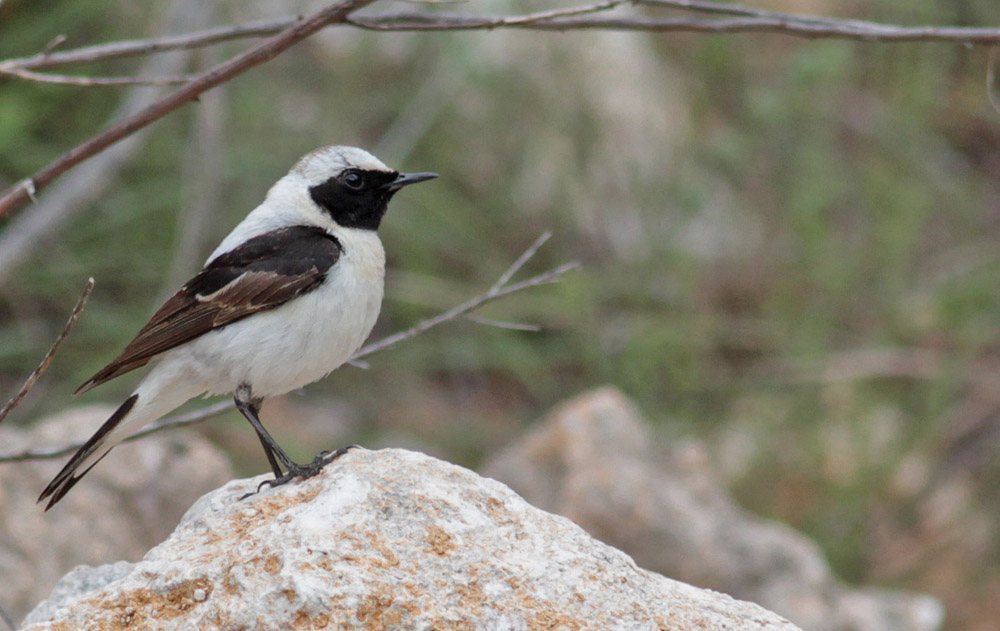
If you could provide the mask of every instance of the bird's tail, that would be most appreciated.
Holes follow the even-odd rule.
[[[48,485],[37,500],[40,502],[52,496],[45,508],[46,512],[64,496],[67,492],[121,440],[122,436],[116,440],[109,440],[116,434],[115,429],[120,427],[133,409],[139,397],[137,392],[127,399],[83,446],[79,448],[70,460]]]
[[[45,511],[54,505],[116,445],[140,428],[154,421],[193,397],[204,392],[204,388],[191,372],[175,362],[162,361],[143,380],[135,391],[76,453],[41,493],[38,502],[49,498]]]

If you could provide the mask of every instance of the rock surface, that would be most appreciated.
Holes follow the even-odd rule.
[[[603,388],[561,405],[524,437],[484,466],[483,473],[505,482],[535,506],[569,517],[592,535],[632,555],[640,565],[685,582],[717,590],[758,603],[777,612],[809,631],[933,631],[941,626],[944,611],[939,602],[931,597],[902,591],[850,587],[836,580],[818,546],[787,526],[757,517],[739,508],[715,480],[703,451],[692,443],[665,451],[657,448],[649,427],[632,403],[614,388]]]
[[[47,595],[60,578],[75,565],[139,559],[149,548],[163,540],[191,504],[204,493],[233,478],[232,471],[224,454],[195,432],[178,430],[117,447],[51,511],[43,513],[43,506],[36,504],[36,497],[70,456],[52,460],[0,464],[0,604],[18,620]],[[55,446],[85,439],[107,419],[114,408],[103,406],[88,406],[70,410],[37,423],[28,431],[9,426],[0,427],[0,444],[4,453]]]
[[[234,481],[198,500],[169,538],[134,565],[78,570],[27,619],[25,628],[34,631],[65,629],[361,629],[630,630],[745,630],[792,631],[797,627],[756,605],[679,583],[637,567],[628,556],[593,539],[570,521],[532,507],[502,484],[424,455],[401,450],[366,451],[357,448],[315,477],[238,499],[267,477]]]

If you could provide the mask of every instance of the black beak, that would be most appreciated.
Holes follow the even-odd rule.
[[[417,173],[399,173],[396,179],[384,186],[390,192],[395,192],[404,187],[413,184],[425,181],[439,177],[437,173],[422,172]]]

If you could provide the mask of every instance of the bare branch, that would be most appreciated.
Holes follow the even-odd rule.
[[[123,442],[134,441],[167,428],[177,428],[201,422],[218,415],[234,407],[234,402],[230,399],[213,404],[186,414],[175,415],[161,419],[147,427],[129,436]],[[74,445],[73,452],[79,447]],[[4,462],[1,457],[0,462]]]
[[[502,22],[498,26],[512,26],[525,25],[541,21],[582,15],[609,10],[621,5],[634,2],[634,0],[606,0],[606,1],[590,5],[545,11],[520,16],[500,18]]]
[[[28,70],[15,68],[0,68],[0,76],[8,76],[43,83],[79,86],[115,86],[138,85],[152,85],[156,86],[180,84],[191,80],[193,76],[158,78],[150,78],[146,79],[135,77],[85,77],[39,73]]]
[[[410,328],[367,345],[357,351],[347,363],[367,369],[367,364],[362,358],[420,334],[440,324],[463,317],[482,306],[503,297],[526,289],[557,281],[566,273],[579,267],[579,262],[570,262],[520,282],[512,284],[494,285],[485,293],[439,315],[425,320]],[[215,416],[233,407],[233,402],[229,399],[189,413],[167,417],[128,437],[125,441],[132,441],[166,429],[194,424]],[[0,463],[59,458],[74,452],[84,443],[80,442],[56,448],[29,450],[0,455]],[[485,324],[525,330],[538,330],[531,325],[481,320]],[[525,252],[533,255],[538,249],[540,238]],[[524,253],[514,262],[523,266]]]
[[[916,27],[906,27],[869,21],[773,11],[731,3],[721,3],[704,0],[636,0],[637,4],[706,13],[747,17],[761,20],[762,24],[778,22],[786,24],[790,35],[797,29],[805,27],[808,33],[809,24],[827,28],[828,36],[875,41],[915,41],[908,39],[894,39],[908,32],[912,34],[934,31],[942,34],[944,38],[935,36],[936,40],[951,40],[950,35],[958,35],[961,42],[967,41],[960,34],[977,34],[989,33],[1000,34],[1000,29],[928,26]],[[816,36],[803,33],[806,37]],[[882,39],[883,35],[890,39]]]
[[[713,34],[746,33],[774,33],[811,39],[828,38],[890,43],[923,41],[987,45],[1000,44],[1000,28],[927,26],[908,27],[871,22],[789,14],[742,8],[738,5],[716,5],[712,3],[674,2],[670,0],[636,0],[637,3],[680,9],[707,11],[709,6],[730,8],[725,12],[739,17],[702,19],[689,17],[664,18],[643,16],[568,15],[556,17],[541,18],[536,14],[515,18],[500,16],[480,16],[452,13],[404,12],[375,15],[351,16],[346,23],[369,30],[386,31],[459,30],[490,30],[504,27],[557,31],[592,29],[659,32],[687,32]]]
[[[280,53],[330,24],[344,21],[351,12],[369,4],[375,0],[343,0],[326,7],[309,17],[298,21],[290,27],[259,45],[220,64],[199,75],[179,89],[165,96],[138,114],[118,123],[67,152],[30,177],[36,189],[41,190],[67,170],[131,134],[145,127],[190,101],[195,99],[203,92],[275,57]],[[0,198],[0,219],[27,199],[26,191],[21,187],[15,187]]]
[[[510,280],[521,268],[521,267],[537,253],[538,249],[550,239],[552,235],[551,231],[547,230],[541,234],[531,246],[517,259],[508,268],[491,288],[491,292],[498,290],[507,284]]]
[[[779,12],[740,5],[735,3],[722,3],[699,0],[636,0],[637,4],[643,4],[705,13],[748,17],[781,19],[801,21],[844,22],[833,18],[819,17]]]
[[[602,29],[668,32],[723,33],[770,32],[809,38],[837,38],[891,43],[924,41],[991,45],[1000,43],[1000,28],[928,26],[909,27],[865,21],[771,11],[730,3],[705,2],[696,0],[623,0],[573,8],[516,16],[484,16],[430,12],[404,12],[352,17],[347,23],[370,30],[469,30],[511,27],[543,30]],[[36,55],[0,61],[0,73],[18,69],[41,69],[152,54],[170,50],[198,48],[238,39],[272,36],[301,21],[297,15],[281,18],[220,27],[179,35],[115,42],[56,52],[50,47],[61,42],[59,38]],[[643,16],[599,17],[582,15],[615,7],[628,1],[638,4],[686,11],[739,17],[744,19],[651,18]],[[445,4],[443,0],[423,4]]]
[[[480,324],[504,329],[524,331],[535,332],[543,331],[540,325],[525,323],[503,321],[471,315],[466,315],[464,319]]]
[[[52,52],[47,48],[40,53],[29,57],[15,58],[0,62],[0,70],[6,71],[11,68],[34,69],[41,69],[119,59],[151,54],[173,50],[198,48],[236,39],[271,36],[281,32],[301,20],[301,16],[291,16],[274,20],[259,21],[238,25],[231,25],[203,30],[187,34],[136,40],[128,40],[84,47],[60,52]]]
[[[95,282],[93,278],[89,278],[85,289],[76,304],[67,322],[62,331],[48,351],[37,368],[32,372],[19,390],[5,405],[0,411],[0,424],[9,413],[21,402],[41,376],[47,369],[60,345],[74,327],[94,287]]]
[[[43,47],[42,54],[48,54],[55,50],[59,46],[66,41],[67,37],[65,34],[60,34],[55,37],[47,44]]]
[[[166,417],[135,433],[124,439],[123,442],[128,442],[142,438],[150,434],[170,428],[177,428],[200,422],[218,415],[234,407],[233,400],[225,400],[189,413]],[[81,441],[59,447],[33,450],[25,450],[18,452],[0,455],[0,463],[17,462],[36,460],[56,459],[74,453],[85,443]]]
[[[579,267],[579,263],[574,261],[560,266],[549,271],[513,285],[506,285],[500,288],[494,287],[487,292],[432,318],[425,320],[410,328],[367,345],[360,349],[350,360],[354,361],[413,337],[445,322],[451,321],[502,297],[522,290],[556,281],[564,274]]]

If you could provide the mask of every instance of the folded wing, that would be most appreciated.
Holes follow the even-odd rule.
[[[337,239],[320,228],[311,226],[294,226],[259,235],[210,261],[202,271],[187,283],[159,309],[119,356],[92,377],[76,391],[81,393],[114,378],[144,365],[157,355],[198,337],[261,311],[275,308],[316,288],[340,257],[343,249]]]

